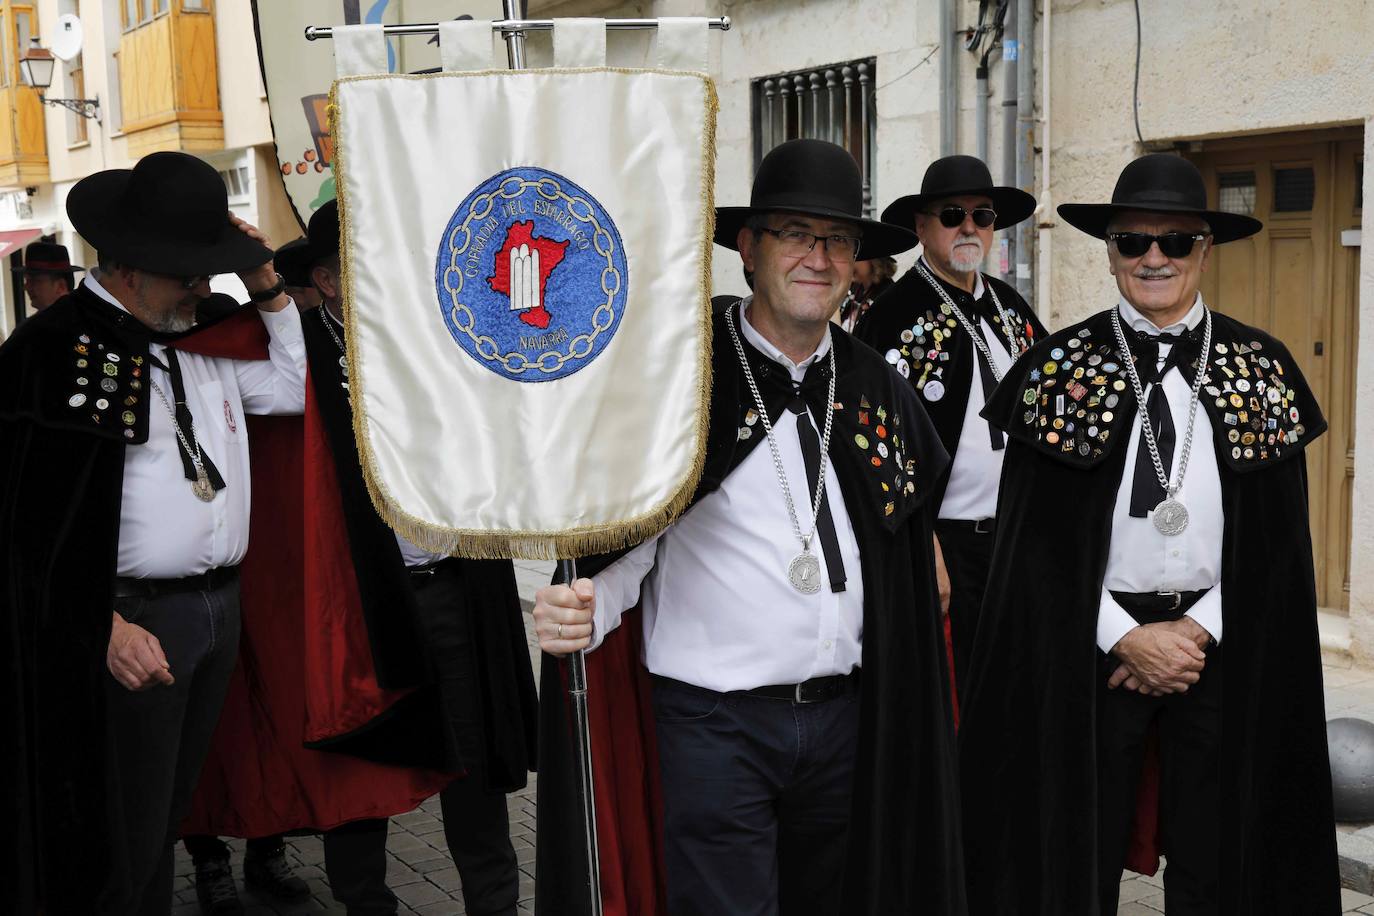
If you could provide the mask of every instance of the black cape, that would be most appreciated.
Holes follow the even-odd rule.
[[[308,429],[313,406],[317,411],[335,467],[351,563],[344,564],[356,579],[378,684],[385,688],[417,688],[414,693],[360,729],[326,740],[309,742],[309,746],[348,753],[379,762],[459,771],[477,769],[493,790],[512,791],[522,788],[535,764],[537,700],[512,562],[459,559],[476,666],[482,718],[460,732],[474,737],[455,748],[447,747],[438,724],[443,713],[425,646],[416,594],[394,533],[374,509],[363,478],[338,346],[322,322],[328,320],[322,307],[302,317],[313,401],[307,405]],[[343,566],[323,567],[322,558],[307,558],[307,567],[318,566],[320,575],[344,574]]]
[[[14,912],[89,913],[127,898],[129,893],[116,760],[106,725],[107,650],[111,627],[126,446],[148,441],[147,361],[152,333],[129,314],[107,303],[83,285],[21,326],[0,347],[0,618],[5,644],[5,690],[0,705],[0,734],[13,737],[0,756],[0,782],[7,785],[0,836],[0,883]],[[253,349],[252,335],[265,333],[260,325],[249,329],[226,314],[220,324],[230,349]],[[184,336],[203,334],[207,326],[198,325]]]
[[[971,914],[1097,915],[1095,700],[1097,693],[1096,620],[1111,534],[1111,521],[1137,408],[1106,311],[1043,340],[1010,371],[983,412],[1008,432],[992,570],[963,705],[960,735],[964,819],[979,829],[965,832]],[[1296,362],[1279,340],[1215,312],[1210,374],[1200,398],[1213,426],[1225,521],[1221,580],[1225,647],[1221,790],[1215,810],[1221,826],[1222,914],[1338,914],[1339,893],[1303,447],[1327,428]]]
[[[941,622],[933,572],[930,491],[949,460],[911,388],[873,351],[832,325],[837,366],[836,409],[830,454],[861,549],[865,604],[860,734],[846,882],[847,914],[965,913],[952,721]],[[661,877],[641,873],[661,866],[656,854],[645,856],[643,845],[658,849],[656,748],[651,719],[624,704],[636,672],[617,667],[616,639],[638,644],[639,617],[633,613],[588,657],[594,764],[598,778],[597,816],[602,845],[602,883],[607,915],[663,913]],[[565,662],[544,656],[536,904],[540,916],[586,913],[582,823],[574,775]],[[712,398],[705,467],[692,505],[713,491],[754,449],[768,445],[722,314],[713,323]],[[792,391],[789,374],[744,342],[771,419],[780,419]],[[810,368],[802,392],[815,414],[824,415],[829,363],[821,359]],[[580,560],[578,575],[593,575],[619,555]],[[631,824],[625,809],[644,815],[650,823]],[[636,657],[629,667],[644,672]]]
[[[923,398],[923,404],[948,454],[956,455],[964,424],[973,373],[982,358],[965,328],[954,318],[938,292],[913,268],[883,292],[859,322],[854,334],[894,364]],[[1018,349],[1013,356],[1045,337],[1045,328],[1014,288],[996,278],[984,275],[984,285],[994,290],[1012,322]],[[1006,342],[1000,318],[989,296],[976,305],[970,293],[935,278],[972,321],[986,308],[988,322],[1005,346]],[[947,477],[941,479],[935,506],[938,511]],[[939,381],[941,386],[926,388],[929,381]],[[938,340],[932,332],[942,331]]]

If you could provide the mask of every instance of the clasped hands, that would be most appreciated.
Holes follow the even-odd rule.
[[[1108,687],[1114,689],[1120,687],[1149,696],[1158,696],[1185,692],[1199,680],[1206,661],[1204,649],[1211,641],[1210,633],[1191,617],[1185,616],[1177,620],[1138,626],[1128,632],[1112,649],[1112,655],[1121,662],[1109,678]]]

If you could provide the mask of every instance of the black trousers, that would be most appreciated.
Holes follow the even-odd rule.
[[[117,761],[133,899],[113,906],[109,912],[137,916],[166,916],[172,906],[173,850],[179,825],[186,813],[216,725],[236,662],[240,627],[239,587],[236,576],[209,590],[115,599],[115,611],[158,637],[176,683],[132,692],[108,676],[106,693],[109,726]]]
[[[858,689],[824,702],[805,704],[738,693],[718,693],[664,678],[654,678],[653,692],[665,821],[664,854],[669,912],[674,916],[834,916],[845,913],[842,891],[859,716]]]
[[[946,568],[951,584],[949,613],[956,690],[962,694],[968,670],[989,574],[994,537],[990,524],[986,533],[978,533],[973,522],[953,520],[937,520],[935,530],[940,542]]]
[[[1216,916],[1219,904],[1218,891],[1220,842],[1218,804],[1223,654],[1219,646],[1209,649],[1201,679],[1185,693],[1153,697],[1106,687],[1107,679],[1118,663],[1114,656],[1099,653],[1100,684],[1097,700],[1097,751],[1099,822],[1099,896],[1102,914],[1116,914],[1120,879],[1133,824],[1146,735],[1152,724],[1158,727],[1160,766],[1160,821],[1162,845],[1167,861],[1164,877],[1166,911],[1172,916]]]

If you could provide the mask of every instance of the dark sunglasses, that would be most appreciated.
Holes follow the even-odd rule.
[[[979,207],[969,211],[958,205],[951,205],[942,209],[937,213],[928,213],[928,215],[937,216],[943,226],[947,228],[956,228],[963,224],[966,216],[971,215],[974,223],[978,228],[987,228],[995,223],[997,216],[995,210],[987,207]]]
[[[1188,256],[1196,243],[1208,237],[1206,233],[1194,234],[1178,232],[1171,232],[1161,235],[1132,232],[1108,233],[1107,239],[1115,243],[1120,254],[1129,258],[1142,257],[1149,251],[1152,245],[1157,243],[1162,254],[1169,258],[1183,258]]]

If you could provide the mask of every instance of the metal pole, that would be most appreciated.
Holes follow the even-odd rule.
[[[509,69],[518,70],[525,68],[524,47],[525,35],[523,31],[503,31],[503,37],[507,45]],[[522,0],[503,0],[503,14],[507,20],[522,20],[524,16]]]
[[[596,823],[591,745],[588,714],[585,652],[579,649],[568,657],[570,680],[569,692],[574,720],[574,736],[576,743],[577,776],[583,813],[585,843],[588,862],[588,890],[591,916],[602,916],[603,908],[599,876],[599,852]],[[577,577],[576,559],[559,560],[560,577],[570,586]]]
[[[528,20],[517,17],[491,23],[493,28],[505,34],[513,32],[520,33],[531,31],[551,31],[554,26],[554,19]],[[384,35],[430,35],[437,34],[439,27],[438,23],[389,24],[383,27]],[[657,29],[658,19],[609,19],[604,22],[607,30],[634,30]],[[333,28],[328,26],[307,26],[304,31],[305,38],[310,41],[333,38]],[[707,19],[709,29],[725,31],[731,29],[731,19],[727,16]]]
[[[572,709],[577,783],[583,818],[590,916],[602,916],[603,910],[599,871],[599,848],[596,824],[593,768],[588,714],[585,652],[579,649],[568,657],[570,677],[569,698]],[[502,31],[506,42],[510,70],[525,69],[524,31]],[[507,20],[523,19],[522,0],[503,0],[503,11]],[[560,572],[565,582],[571,586],[577,576],[576,559],[559,560]]]
[[[1017,66],[1016,173],[1016,186],[1034,194],[1034,56],[1035,0],[1016,0],[1017,7],[1019,40]],[[1017,290],[1034,311],[1035,305],[1035,290],[1031,275],[1032,241],[1032,223],[1027,219],[1016,225],[1015,272]]]
[[[939,10],[941,95],[940,100],[940,156],[947,156],[957,153],[958,77],[958,57],[956,40],[958,7],[954,0],[940,0]]]

